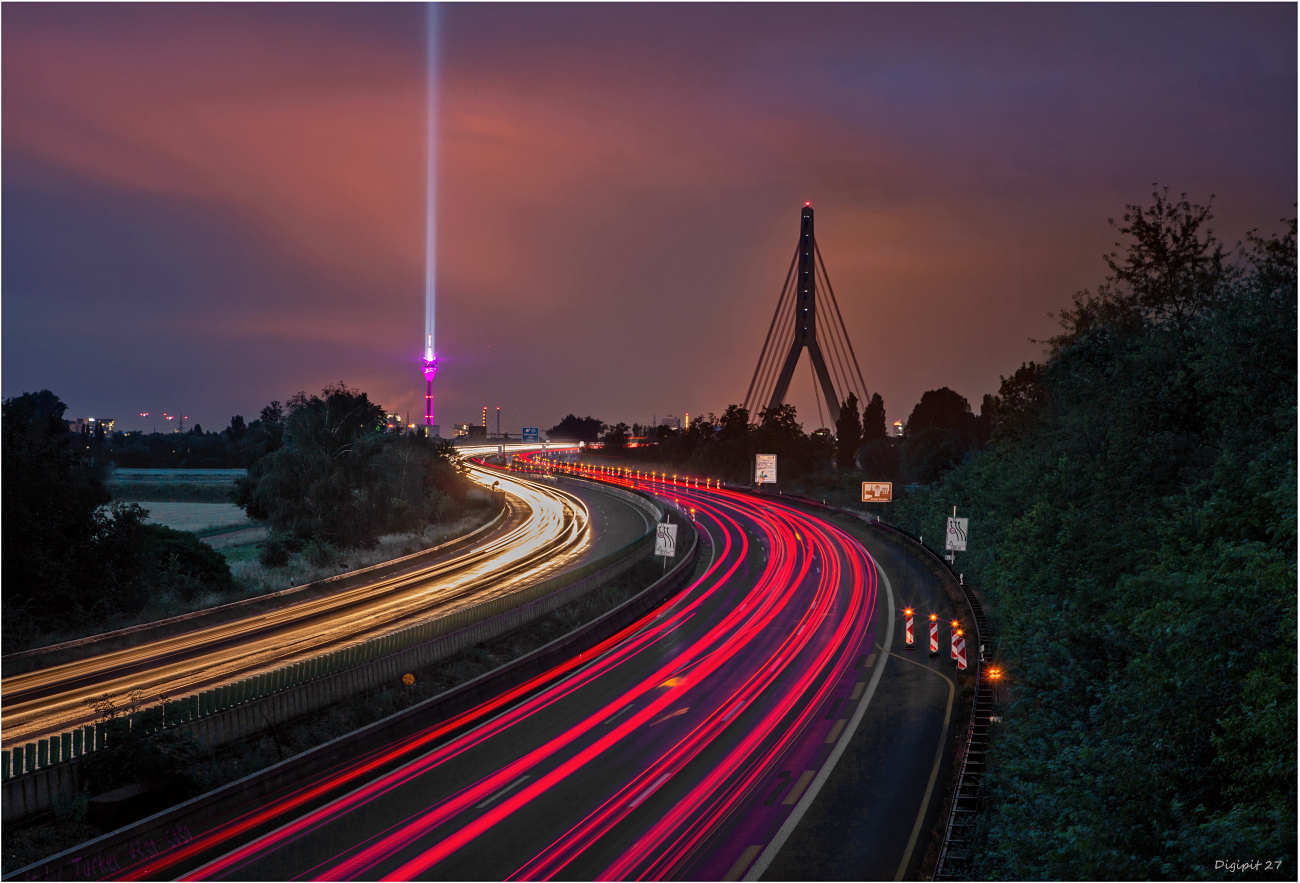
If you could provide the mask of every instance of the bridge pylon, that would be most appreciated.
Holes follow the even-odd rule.
[[[754,409],[761,406],[774,410],[783,404],[802,351],[807,348],[816,386],[825,402],[831,427],[837,423],[842,403],[852,391],[862,403],[866,401],[866,388],[815,238],[813,208],[806,202],[801,213],[799,240],[760,357],[743,406],[756,417]],[[822,295],[823,316],[825,351],[818,336],[818,293]]]

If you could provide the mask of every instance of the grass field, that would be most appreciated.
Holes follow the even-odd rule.
[[[144,501],[140,504],[149,511],[148,521],[175,529],[203,535],[217,534],[226,531],[250,527],[254,524],[241,508],[231,503],[175,502]]]

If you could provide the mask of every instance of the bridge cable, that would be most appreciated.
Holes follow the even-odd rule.
[[[836,325],[833,315],[827,313],[821,326],[827,330],[827,344],[824,355],[832,371],[836,375],[838,382],[837,396],[841,405],[846,399],[849,392],[853,390],[851,376],[846,369],[843,348],[837,332],[843,332]],[[821,273],[817,272],[816,277],[825,281]]]
[[[845,398],[849,392],[858,393],[851,373],[848,369],[847,346],[846,347],[847,332],[842,323],[834,321],[836,317],[828,312],[827,317],[831,335],[831,340],[838,369],[843,379]],[[824,284],[826,293],[830,293],[829,281],[826,277],[823,266],[817,274]]]
[[[765,357],[768,353],[768,349],[783,304],[788,294],[790,283],[798,257],[799,249],[797,244],[782,288],[781,293],[760,357],[755,373],[744,401],[747,407]]]
[[[794,341],[793,326],[797,308],[797,298],[792,296],[781,305],[781,312],[777,315],[776,320],[778,331],[773,339],[776,344],[768,352],[766,362],[758,379],[758,398],[753,402],[755,410],[750,413],[756,418],[760,409],[765,406],[774,389],[783,362]],[[792,286],[789,291],[794,291]]]
[[[817,261],[821,265],[823,277],[826,281],[828,290],[842,329],[845,325],[827,273],[819,248],[814,239],[814,248]],[[853,348],[845,330],[845,338],[852,360],[853,366],[856,371],[864,396],[867,391]]]

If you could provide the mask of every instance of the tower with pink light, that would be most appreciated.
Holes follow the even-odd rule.
[[[426,91],[427,101],[426,146],[427,159],[426,174],[426,310],[425,339],[422,371],[426,382],[425,405],[425,433],[431,433],[434,420],[432,398],[433,380],[437,372],[438,362],[435,351],[436,253],[436,222],[437,218],[436,197],[436,168],[438,121],[438,61],[439,49],[438,4],[430,3],[426,5],[427,43],[427,70]]]

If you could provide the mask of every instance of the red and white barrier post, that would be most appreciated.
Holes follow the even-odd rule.
[[[904,612],[905,614],[905,641],[906,649],[910,650],[914,649],[914,612],[912,608],[906,608]]]
[[[930,614],[930,657],[939,657],[939,642],[938,635],[937,614]]]
[[[957,658],[957,643],[960,630],[960,625],[958,620],[951,621],[951,636],[950,659],[955,665]]]
[[[957,669],[962,672],[967,668],[966,649],[963,631],[959,629],[956,634],[956,642],[955,647]]]

